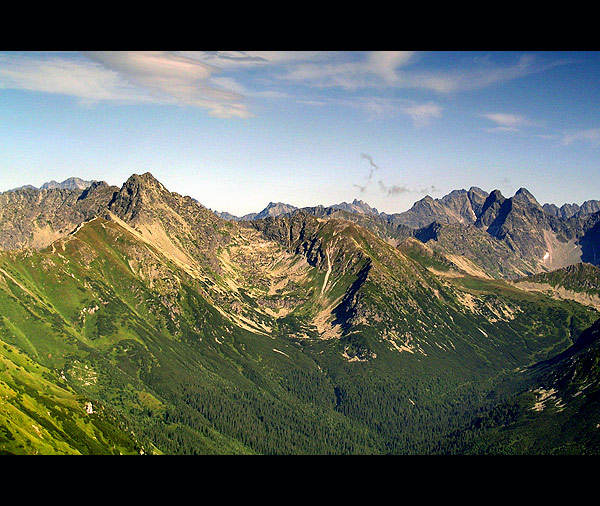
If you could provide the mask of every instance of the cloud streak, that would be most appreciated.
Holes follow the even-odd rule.
[[[525,127],[539,127],[543,125],[543,122],[529,119],[525,116],[520,114],[501,112],[496,112],[492,113],[481,114],[480,117],[484,118],[497,125],[494,127],[488,128],[485,130],[491,133],[504,132],[520,132]]]
[[[67,95],[75,97],[80,103],[89,104],[105,101],[124,103],[146,103],[186,105],[205,109],[213,116],[225,118],[237,117],[246,118],[251,116],[241,94],[235,90],[232,81],[210,81],[218,69],[202,62],[173,53],[160,51],[140,52],[88,52],[83,56],[61,53],[48,55],[30,54],[0,55],[0,87]]]
[[[564,65],[566,61],[541,62],[533,55],[521,55],[516,61],[507,63],[493,63],[490,58],[477,58],[455,70],[421,69],[410,68],[421,59],[421,53],[410,51],[374,51],[360,54],[352,59],[338,53],[330,53],[329,58],[313,61],[306,55],[303,61],[290,61],[277,78],[318,88],[336,87],[352,91],[367,88],[408,88],[432,91],[444,95],[480,89],[507,82],[541,72],[558,65]]]
[[[434,185],[420,190],[411,189],[404,185],[396,185],[398,184],[389,185],[381,179],[378,179],[377,184],[380,191],[390,197],[396,196],[408,193],[415,193],[420,194],[431,193],[439,191]],[[373,178],[374,173],[381,169],[374,161],[371,155],[365,153],[361,153],[361,158],[366,159],[369,163],[369,173],[365,178],[367,183],[363,184],[353,184],[361,193],[365,193]]]
[[[441,117],[442,113],[442,107],[432,102],[417,104],[413,104],[405,108],[403,112],[411,117],[416,128],[428,126],[432,120]]]
[[[561,145],[566,146],[572,145],[577,142],[585,142],[589,143],[591,147],[596,148],[600,146],[600,127],[595,129],[591,129],[581,130],[565,133],[561,141]]]
[[[405,186],[399,186],[397,185],[387,186],[382,180],[378,180],[378,184],[381,191],[389,196],[394,196],[405,193],[409,193],[412,191]]]
[[[368,160],[370,166],[369,171],[367,178],[368,181],[371,181],[373,175],[376,170],[379,170],[379,167],[374,163],[373,159],[369,154],[365,153],[361,153],[361,158]]]

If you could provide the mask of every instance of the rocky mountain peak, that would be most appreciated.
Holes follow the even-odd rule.
[[[168,198],[172,194],[149,172],[141,174],[132,174],[114,196],[109,206],[111,212],[128,222],[136,219],[143,214],[151,213],[156,204]]]
[[[475,223],[476,226],[480,228],[487,228],[495,221],[503,205],[507,200],[497,188],[491,192],[483,203],[480,214]]]
[[[296,207],[291,205],[280,202],[270,202],[265,209],[258,213],[254,215],[251,219],[262,219],[271,216],[278,216],[289,213],[297,209]]]
[[[469,193],[473,193],[481,195],[485,195],[487,198],[488,193],[476,186],[471,186],[469,190],[468,191]]]
[[[519,202],[527,204],[535,205],[536,207],[540,207],[540,205],[533,195],[525,188],[520,188],[513,197],[514,202]]]
[[[136,186],[140,187],[149,188],[165,189],[163,185],[149,172],[146,172],[140,175],[138,174],[132,174],[127,180],[124,184],[124,187],[131,187]]]
[[[488,209],[493,206],[501,205],[506,199],[502,194],[500,190],[496,189],[489,194],[484,203],[482,209],[482,214]]]
[[[351,203],[343,202],[339,204],[332,205],[331,207],[335,209],[339,209],[355,213],[358,213],[370,215],[379,215],[379,211],[375,208],[371,207],[370,205],[363,201],[355,198]]]
[[[63,189],[76,190],[80,190],[88,188],[94,181],[87,181],[77,177],[70,177],[61,182],[60,183],[54,180],[44,183],[40,188],[40,190],[53,189],[58,188]]]
[[[502,194],[500,190],[496,189],[495,188],[488,196],[488,200],[489,198],[490,202],[501,201],[505,200],[505,198]]]
[[[85,188],[77,200],[82,200],[87,198],[91,195],[98,191],[103,190],[109,187],[108,183],[104,181],[93,181],[89,186]],[[116,187],[112,187],[116,189]]]

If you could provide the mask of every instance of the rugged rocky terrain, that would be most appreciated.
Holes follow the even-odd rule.
[[[77,189],[55,188],[40,190],[28,188],[5,192],[0,195],[0,249],[7,250],[26,247],[42,248],[73,231],[78,225],[96,216],[104,210],[110,201],[114,193],[119,188],[111,186],[104,182],[96,182],[85,189]]]
[[[412,225],[363,205],[294,209],[257,219],[227,221],[189,197],[171,192],[149,173],[132,175],[120,188],[97,182],[85,189],[22,189],[0,195],[3,247],[0,258],[0,386],[4,401],[0,406],[0,450],[7,453],[423,453],[475,452],[491,441],[489,433],[474,431],[468,442],[457,435],[528,388],[547,388],[538,369],[550,373],[563,355],[598,318],[597,308],[558,291],[593,293],[596,266],[571,267],[551,278],[530,277],[509,282],[505,278],[549,271],[566,243],[583,253],[595,242],[595,214],[565,219],[549,214],[523,189],[510,199],[476,189],[457,191],[438,201],[424,199],[409,216]],[[554,260],[533,261],[550,245]],[[533,444],[524,448],[533,454],[542,447]],[[545,283],[555,290],[530,289]],[[43,219],[47,220],[45,236],[39,230]]]
[[[318,217],[336,217],[356,222],[390,243],[398,245],[408,237],[414,237],[443,253],[473,264],[475,268],[494,278],[512,279],[531,274],[550,271],[582,262],[598,265],[600,261],[600,210],[595,200],[586,201],[581,207],[567,204],[560,208],[547,204],[541,206],[530,192],[521,187],[512,197],[506,199],[498,189],[488,193],[474,186],[467,190],[455,190],[438,200],[427,196],[415,203],[412,208],[402,213],[391,214],[381,213],[361,201],[355,201],[352,206],[345,203],[327,207],[319,206],[301,209]],[[286,213],[282,211],[276,215],[294,214],[294,210]]]

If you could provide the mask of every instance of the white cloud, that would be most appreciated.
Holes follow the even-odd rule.
[[[423,70],[412,68],[422,54],[411,51],[378,51],[372,52],[301,53],[296,58],[268,55],[263,53],[264,61],[273,64],[284,64],[284,70],[278,78],[319,88],[338,87],[352,91],[364,88],[409,88],[427,90],[442,94],[447,94],[480,89],[528,76],[565,63],[565,61],[541,62],[533,55],[521,55],[516,61],[507,63],[494,63],[490,57],[486,58],[473,57],[471,61],[462,63],[461,68],[450,70],[427,69]]]
[[[427,89],[443,94],[468,91],[485,88],[540,72],[557,65],[563,65],[565,61],[545,62],[538,62],[534,56],[525,54],[520,56],[516,63],[500,64],[492,63],[491,58],[474,58],[471,65],[463,68],[450,71],[441,71],[435,70],[409,73],[405,75],[405,86],[409,87]]]
[[[581,141],[588,142],[591,146],[595,148],[600,146],[600,128],[594,129],[580,130],[567,133],[564,134],[561,143],[564,146],[573,144],[573,143]]]
[[[416,127],[421,127],[429,125],[432,119],[441,117],[442,111],[442,107],[432,102],[427,102],[429,103],[414,104],[404,108],[403,112],[411,117]]]
[[[328,59],[332,53],[328,52],[302,51],[190,51],[182,51],[178,54],[189,58],[214,65],[219,68],[226,69],[238,69],[255,67],[280,66],[305,61],[317,62]]]
[[[398,90],[413,89],[444,94],[478,89],[536,73],[564,62],[540,62],[531,55],[516,56],[512,62],[494,63],[494,57],[466,57],[450,70],[433,69],[427,62],[427,53],[408,51],[386,51],[362,52],[340,51],[326,52],[304,51],[188,51],[173,52],[157,51],[113,51],[109,52],[86,52],[84,57],[75,53],[18,53],[0,54],[0,87],[6,87],[70,95],[83,102],[111,101],[186,105],[205,109],[213,116],[246,118],[252,115],[247,104],[247,99],[286,99],[305,104],[335,104],[361,108],[372,120],[407,113],[417,126],[424,126],[441,115],[442,108],[433,102],[405,105],[407,101],[397,97]],[[504,118],[490,116],[500,129],[517,128],[526,124],[509,125]],[[346,94],[332,96],[332,89]],[[369,96],[362,94],[367,89]]]
[[[39,56],[7,55],[0,55],[0,87],[61,94],[72,96],[84,102],[91,102],[100,100],[137,101],[152,101],[152,97],[136,89],[124,80],[115,72],[108,70],[101,65],[93,62],[69,59],[62,56],[51,56],[45,59]]]
[[[497,126],[499,127],[488,128],[484,130],[491,133],[506,132],[519,132],[519,129],[514,127],[502,126]]]
[[[338,87],[352,91],[362,88],[395,86],[400,82],[398,68],[408,64],[414,55],[413,51],[378,51],[380,52],[361,53],[357,59],[355,54],[347,52],[324,54],[320,55],[319,61],[303,61],[298,63],[294,62],[287,66],[287,71],[277,77],[287,80],[323,88],[328,87]],[[328,56],[325,62],[323,56]]]
[[[69,95],[84,103],[92,103],[100,101],[114,101],[126,103],[150,103],[187,105],[207,109],[209,114],[219,117],[246,117],[250,115],[242,95],[236,91],[232,80],[213,83],[210,78],[219,70],[207,64],[173,53],[156,51],[144,52],[111,52],[87,52],[88,59],[61,53],[48,55],[37,53],[0,55],[0,87]]]
[[[127,51],[121,52],[111,51],[109,52],[88,52],[86,55],[111,70],[115,71],[127,81],[153,94],[158,100],[173,101],[177,103],[205,108],[214,116],[223,117],[248,117],[249,113],[239,92],[232,90],[235,86],[233,80],[221,81],[221,85],[226,84],[228,88],[215,87],[210,78],[219,70],[215,67],[181,55],[162,51],[151,51],[143,52]]]
[[[519,126],[528,126],[533,123],[525,117],[521,115],[509,113],[488,113],[481,116],[484,117],[493,122],[497,123],[500,127],[513,129]]]
[[[485,130],[491,133],[504,132],[520,132],[522,127],[529,127],[542,126],[543,122],[535,120],[532,120],[521,114],[507,113],[488,113],[482,114],[480,116],[498,125],[492,128],[488,128]]]

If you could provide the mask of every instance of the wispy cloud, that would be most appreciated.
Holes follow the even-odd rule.
[[[564,62],[541,63],[532,55],[520,55],[515,63],[493,63],[490,58],[476,58],[467,66],[465,65],[461,68],[449,71],[440,71],[436,70],[411,73],[405,76],[405,86],[427,89],[443,94],[461,92],[480,89],[522,78],[542,71]]]
[[[500,181],[500,185],[506,192],[510,193],[514,193],[514,188],[510,180],[507,176],[504,176]]]
[[[47,55],[37,53],[0,55],[0,87],[21,89],[74,96],[82,103],[89,104],[104,101],[130,103],[182,104],[207,109],[210,114],[222,118],[237,117],[245,118],[250,115],[242,95],[235,89],[231,80],[210,81],[218,69],[204,63],[174,53],[157,51],[145,52],[87,52],[84,59],[78,55],[60,53]]]
[[[411,117],[415,126],[418,127],[423,127],[428,125],[431,123],[432,119],[441,117],[442,111],[442,107],[432,102],[417,104],[413,104],[404,108],[403,112]]]
[[[379,170],[379,166],[374,162],[373,158],[370,154],[362,152],[360,155],[361,158],[369,162],[368,172],[364,179],[364,183],[357,183],[353,184],[361,193],[365,193],[367,189],[370,185],[372,181],[374,173]]]
[[[135,86],[145,90],[159,101],[173,102],[208,109],[211,114],[218,117],[248,117],[249,113],[237,86],[233,80],[211,81],[218,68],[178,54],[161,51],[139,52],[110,52],[87,52],[86,56],[119,75],[125,80]]]
[[[365,153],[361,153],[361,158],[368,160],[370,166],[369,170],[369,174],[368,174],[367,179],[369,182],[372,178],[373,174],[376,170],[379,170],[379,167],[374,163],[373,159],[370,154]]]
[[[434,185],[432,184],[431,186],[417,191],[417,193],[425,194],[432,193],[436,193],[442,191]]]
[[[432,66],[427,53],[408,51],[335,51],[331,52],[297,51],[288,52],[270,51],[111,51],[75,53],[11,53],[0,55],[0,87],[21,89],[73,96],[83,103],[110,101],[129,103],[175,104],[202,108],[214,116],[226,118],[246,118],[252,116],[250,105],[254,99],[292,100],[307,105],[335,104],[361,108],[372,120],[403,114],[410,116],[416,127],[426,126],[442,115],[442,106],[428,98],[408,100],[399,96],[398,91],[411,89],[442,96],[496,85],[546,70],[565,61],[540,61],[538,57],[529,55],[502,58],[466,56],[452,68]],[[496,129],[505,131],[519,126],[498,123]]]
[[[9,55],[0,55],[0,87],[69,95],[75,97],[83,102],[89,102],[105,100],[129,102],[148,102],[153,100],[150,95],[134,87],[115,72],[109,70],[97,63],[58,55],[49,56],[13,54]]]
[[[480,116],[496,124],[497,126],[486,129],[489,132],[516,132],[520,131],[522,127],[526,127],[541,126],[543,122],[532,120],[521,114],[497,112],[495,113],[489,113],[481,114]]]
[[[521,55],[513,62],[494,63],[491,58],[473,58],[468,62],[463,63],[460,68],[450,70],[413,68],[420,58],[420,53],[412,51],[382,51],[378,52],[363,53],[352,59],[336,53],[330,54],[330,58],[318,62],[312,61],[305,55],[304,61],[289,61],[279,78],[316,87],[337,87],[352,91],[364,88],[412,88],[432,91],[441,94],[447,94],[480,89],[522,78],[568,62],[562,60],[543,62],[529,54]]]
[[[389,196],[393,196],[405,193],[409,193],[412,191],[405,186],[394,185],[390,186],[385,184],[382,180],[378,180],[378,184],[381,191]]]
[[[433,184],[429,188],[417,189],[411,189],[405,185],[391,184],[386,183],[382,178],[377,181],[377,186],[381,192],[385,194],[389,197],[396,196],[408,193],[413,193],[420,194],[431,193],[439,191]],[[369,162],[369,171],[367,176],[365,176],[365,182],[362,184],[353,184],[361,193],[366,193],[367,189],[370,185],[373,179],[375,172],[380,170],[380,168],[374,161],[371,155],[365,153],[361,153],[361,157]]]
[[[560,143],[564,146],[570,145],[577,142],[586,142],[590,144],[594,149],[600,146],[600,127],[595,129],[591,129],[581,130],[565,133]]]
[[[353,91],[361,88],[384,87],[398,85],[400,77],[397,70],[410,62],[414,52],[410,51],[386,51],[380,52],[361,53],[358,58],[346,53],[332,53],[326,62],[301,62],[288,66],[283,73],[278,76],[282,79],[294,82],[299,82],[316,87],[337,87]]]

